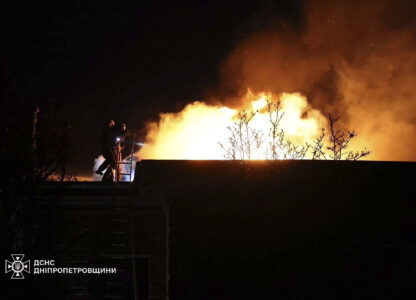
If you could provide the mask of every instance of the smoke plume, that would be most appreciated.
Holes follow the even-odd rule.
[[[244,88],[249,87],[255,92],[266,90],[276,93],[287,92],[299,92],[305,95],[315,109],[319,109],[324,114],[330,113],[340,116],[344,127],[357,130],[358,134],[355,142],[374,150],[371,159],[392,160],[416,160],[415,134],[416,116],[416,97],[414,91],[416,82],[416,1],[309,1],[304,8],[304,19],[298,27],[282,23],[272,22],[260,31],[250,34],[247,38],[240,42],[222,66],[223,89],[244,92]]]

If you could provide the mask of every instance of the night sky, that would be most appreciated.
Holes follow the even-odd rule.
[[[162,112],[181,110],[186,103],[215,94],[220,80],[219,66],[237,43],[247,35],[276,20],[291,23],[295,28],[302,23],[301,3],[297,1],[250,1],[246,3],[239,1],[83,1],[73,0],[69,1],[11,1],[1,4],[1,27],[0,86],[2,129],[15,126],[30,114],[35,105],[45,103],[53,99],[62,118],[69,121],[72,127],[73,147],[71,166],[77,174],[87,174],[91,172],[93,160],[99,153],[98,138],[105,119],[111,118],[126,122],[130,131],[141,131],[146,121],[154,119]]]

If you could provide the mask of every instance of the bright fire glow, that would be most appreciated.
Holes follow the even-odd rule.
[[[145,146],[139,152],[140,159],[184,159],[188,160],[209,159],[224,159],[224,151],[218,143],[226,144],[231,132],[226,128],[233,125],[240,110],[226,107],[208,105],[201,102],[195,102],[188,105],[179,113],[161,113],[159,123],[149,123]],[[298,93],[274,95],[266,92],[255,94],[249,90],[242,101],[242,108],[257,112],[250,123],[251,127],[261,131],[267,140],[262,144],[267,145],[270,125],[267,109],[267,101],[272,102],[280,101],[282,110],[284,114],[279,127],[284,130],[286,138],[295,143],[303,144],[319,136],[321,127],[326,127],[326,120],[320,111],[311,108],[305,97]],[[253,152],[252,159],[267,159],[267,153],[263,147]]]

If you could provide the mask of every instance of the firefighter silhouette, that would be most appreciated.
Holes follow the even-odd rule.
[[[120,159],[120,155],[122,148],[122,143],[124,139],[126,132],[126,124],[117,125],[113,120],[106,121],[106,125],[101,134],[100,141],[101,149],[101,153],[105,160],[99,167],[96,171],[96,174],[103,175],[102,182],[114,182],[114,173],[117,163]]]

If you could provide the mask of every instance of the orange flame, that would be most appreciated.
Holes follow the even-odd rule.
[[[159,122],[153,122],[148,125],[148,133],[146,137],[146,143],[139,152],[139,158],[144,159],[224,159],[224,151],[218,143],[227,143],[230,133],[227,127],[233,126],[239,110],[223,106],[215,106],[196,101],[188,105],[180,113],[161,113]],[[277,96],[269,92],[255,94],[249,90],[242,101],[241,107],[256,113],[250,123],[251,127],[261,131],[266,137],[269,132],[270,124],[267,108],[267,101],[274,102],[280,102],[284,114],[279,127],[284,130],[286,137],[293,142],[301,144],[319,136],[321,128],[326,126],[326,120],[320,111],[311,108],[305,97],[298,93],[283,93]],[[253,152],[252,159],[268,159],[264,148],[260,148]]]

